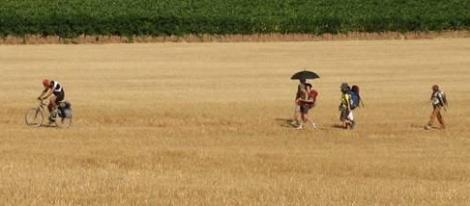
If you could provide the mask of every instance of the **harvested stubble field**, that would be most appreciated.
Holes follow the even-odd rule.
[[[169,43],[147,44],[0,46],[1,97],[0,103],[0,201],[4,205],[470,205],[470,136],[469,123],[470,39],[436,39],[405,41],[358,41],[243,43]],[[35,97],[40,93],[42,79],[47,77],[59,80],[64,84],[67,96],[74,108],[74,127],[69,129],[43,128],[27,128],[23,122],[24,111],[36,105]],[[308,68],[318,72],[322,78],[313,82],[320,93],[318,105],[310,114],[321,128],[297,131],[286,124],[292,116],[294,95],[297,82],[289,80],[290,75],[300,68]],[[358,125],[357,130],[347,131],[334,127],[338,117],[339,86],[344,80],[360,85],[366,107],[357,111]],[[448,130],[423,130],[431,109],[428,101],[433,83],[439,83],[448,94],[451,106],[445,116],[448,121]]]

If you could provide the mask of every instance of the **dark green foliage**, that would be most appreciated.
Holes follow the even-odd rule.
[[[315,34],[352,32],[419,31],[457,30],[470,28],[470,0],[0,0],[0,36],[13,35],[22,37],[26,34],[53,35],[58,35],[62,37],[74,37],[80,35],[120,35],[130,37],[134,35],[152,35],[219,34],[287,33],[311,33]]]

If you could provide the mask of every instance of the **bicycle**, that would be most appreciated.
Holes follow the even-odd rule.
[[[53,121],[49,121],[49,125],[54,124],[60,128],[69,128],[72,124],[72,116],[71,103],[64,101],[58,103],[57,114],[50,119]],[[27,126],[36,127],[44,126],[44,120],[46,116],[49,112],[48,113],[46,109],[47,103],[40,101],[38,106],[34,108],[29,109],[25,115],[25,122]]]

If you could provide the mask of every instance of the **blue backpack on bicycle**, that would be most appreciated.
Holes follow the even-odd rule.
[[[59,116],[62,118],[71,118],[72,116],[72,112],[71,103],[67,101],[63,101],[59,103],[59,107],[58,108],[59,112]]]

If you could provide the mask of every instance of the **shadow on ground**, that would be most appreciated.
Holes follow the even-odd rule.
[[[290,123],[294,120],[287,118],[276,118],[275,120],[278,124],[279,126],[284,127],[291,128],[295,128],[293,127],[295,126]]]

